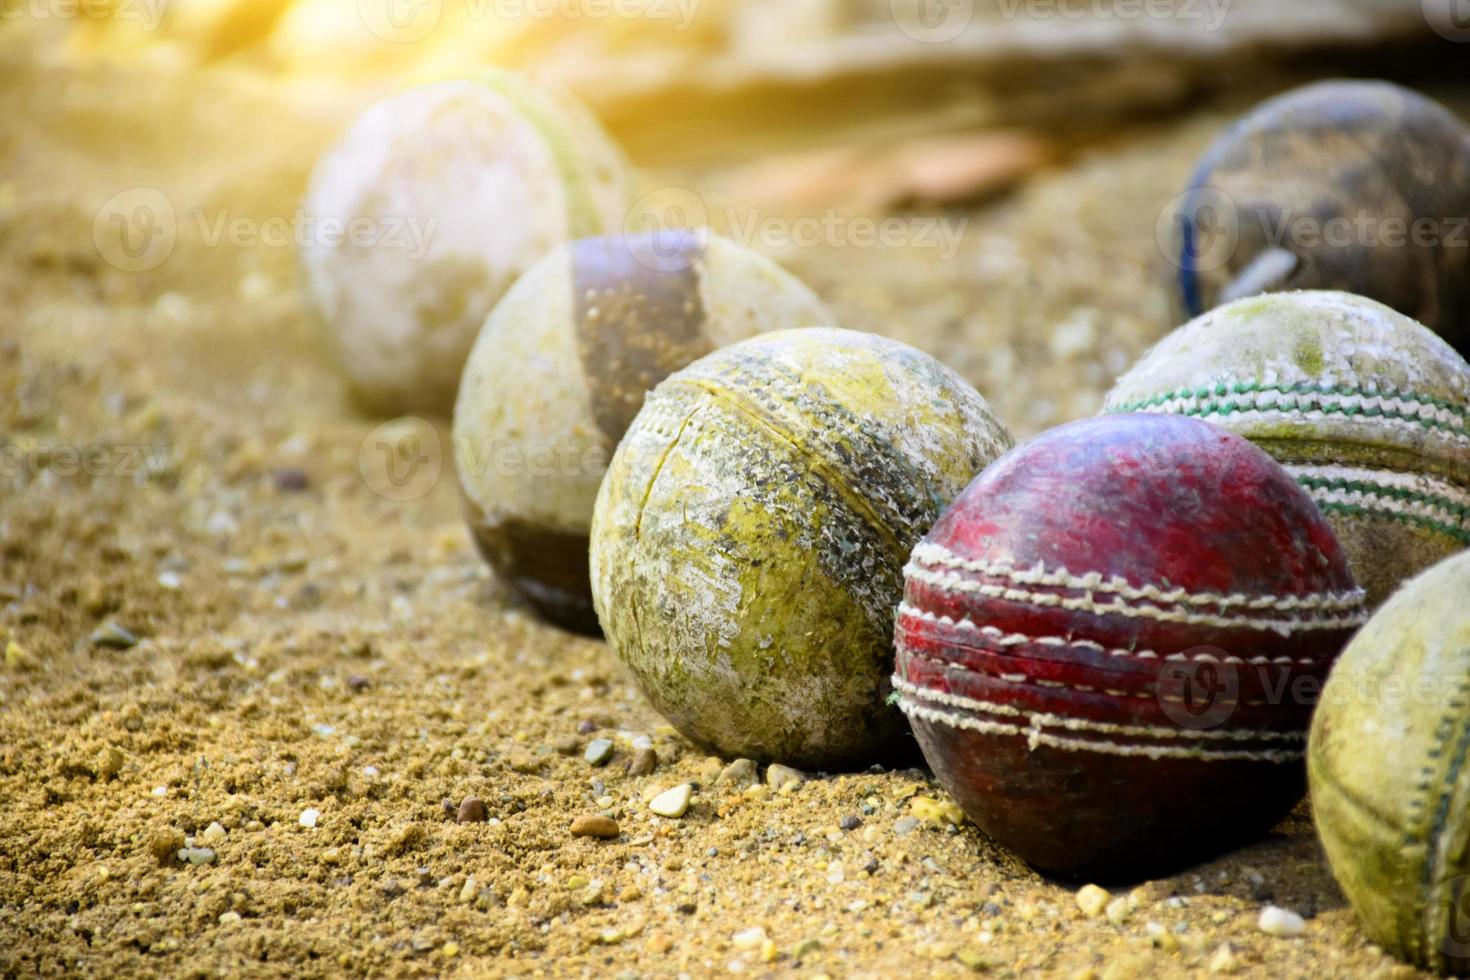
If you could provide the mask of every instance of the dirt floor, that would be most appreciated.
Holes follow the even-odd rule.
[[[356,414],[300,311],[292,247],[211,238],[221,212],[257,223],[291,215],[313,157],[346,117],[331,99],[222,75],[182,87],[168,77],[44,66],[21,44],[0,49],[0,430],[5,436],[0,553],[0,975],[553,974],[599,976],[689,974],[1174,976],[1216,971],[1275,977],[1414,975],[1365,939],[1329,874],[1304,805],[1262,842],[1170,879],[1119,889],[1109,915],[1085,916],[1073,886],[1042,879],[952,814],[922,770],[820,775],[778,793],[715,782],[722,767],[674,735],[638,696],[608,646],[543,626],[496,582],[473,552],[443,458],[424,497],[398,502],[376,492],[371,419]],[[1154,221],[1225,114],[1213,111],[1136,131],[1035,178],[1009,198],[944,216],[968,223],[957,255],[923,247],[773,246],[772,253],[829,300],[847,325],[899,337],[944,358],[980,388],[1021,436],[1096,410],[1112,378],[1173,322]],[[156,270],[131,274],[106,261],[92,227],[102,201],[133,186],[163,189],[179,218],[175,253]],[[650,793],[687,780],[698,788],[682,820],[651,815]],[[1307,917],[1303,938],[1273,939],[1256,926],[1268,902]],[[620,824],[616,840],[572,837],[573,818],[602,812]],[[637,777],[624,770],[638,738],[652,740],[658,768]],[[484,801],[485,821],[458,823],[450,811],[468,796]],[[612,761],[595,768],[583,756],[593,738],[613,740]],[[673,176],[718,189],[718,172]]]

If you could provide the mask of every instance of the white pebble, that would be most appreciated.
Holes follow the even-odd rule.
[[[1112,899],[1111,894],[1106,890],[1094,884],[1088,884],[1081,888],[1075,895],[1076,904],[1086,917],[1092,918],[1102,914]]]
[[[654,813],[664,817],[675,818],[681,817],[687,812],[693,788],[687,782],[664,791],[657,795],[650,801],[649,806]]]
[[[758,948],[767,941],[767,934],[764,928],[758,926],[745,929],[735,933],[732,937],[732,944],[736,950],[752,950]]]
[[[202,840],[211,841],[221,839],[227,836],[227,830],[217,821],[211,823],[201,834]]]
[[[315,828],[319,819],[320,813],[316,808],[309,808],[302,811],[298,821],[301,826],[307,828]]]
[[[1258,926],[1262,932],[1280,938],[1294,938],[1303,935],[1306,930],[1305,921],[1300,915],[1290,910],[1268,905],[1263,908],[1259,918]]]

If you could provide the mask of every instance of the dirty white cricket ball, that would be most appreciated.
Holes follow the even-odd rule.
[[[371,410],[387,414],[417,411],[444,412],[451,407],[466,356],[485,317],[515,279],[556,244],[622,227],[629,197],[627,164],[594,119],[569,97],[509,73],[488,72],[476,77],[425,84],[372,105],[317,163],[303,207],[311,225],[301,255],[308,303],[358,399]]]

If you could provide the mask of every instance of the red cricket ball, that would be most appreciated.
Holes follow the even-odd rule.
[[[1320,685],[1340,649],[1366,617],[1365,603],[1332,531],[1310,498],[1273,459],[1245,439],[1199,420],[1155,415],[1119,415],[1087,420],[1050,431],[996,461],[971,483],[912,553],[896,630],[898,698],[937,777],[984,831],[1042,870],[1079,880],[1135,880],[1178,870],[1263,834],[1302,797],[1305,734]]]

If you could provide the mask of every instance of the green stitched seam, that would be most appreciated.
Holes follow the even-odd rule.
[[[1463,528],[1419,516],[1355,505],[1326,502],[1319,502],[1319,508],[1326,514],[1341,514],[1346,516],[1385,519],[1429,529],[1446,535],[1462,545],[1470,546],[1470,532]]]
[[[1449,512],[1463,521],[1470,519],[1470,505],[1461,505],[1446,497],[1400,487],[1384,486],[1367,481],[1307,476],[1297,476],[1297,482],[1309,490],[1339,490],[1365,493],[1402,501],[1429,505]]]
[[[1443,399],[1391,390],[1372,392],[1349,388],[1315,385],[1308,383],[1289,385],[1254,382],[1219,383],[1211,387],[1168,392],[1124,404],[1110,410],[1114,415],[1158,407],[1171,401],[1186,399],[1225,399],[1233,395],[1248,395],[1264,393],[1319,395],[1368,398],[1389,398],[1414,404],[1426,405],[1449,412],[1456,417],[1470,422],[1470,409]],[[1470,436],[1470,427],[1455,425],[1437,420],[1426,420],[1416,415],[1379,408],[1348,406],[1318,406],[1314,410],[1351,417],[1359,416],[1393,418],[1412,422],[1424,428]],[[1290,410],[1286,405],[1262,406],[1252,402],[1226,400],[1177,414],[1195,417],[1232,414],[1245,410]]]

